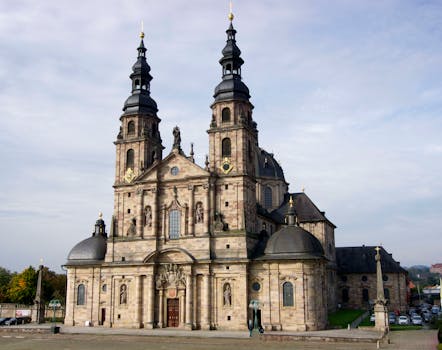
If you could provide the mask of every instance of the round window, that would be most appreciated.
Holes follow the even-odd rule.
[[[383,281],[388,281],[388,276],[387,275],[383,275]]]
[[[175,176],[179,173],[179,168],[175,166],[171,168],[171,173],[174,177]]]
[[[252,289],[255,291],[259,291],[261,287],[260,284],[261,283],[255,282],[252,284]]]
[[[365,282],[368,280],[367,276],[365,275],[362,276],[362,281]]]

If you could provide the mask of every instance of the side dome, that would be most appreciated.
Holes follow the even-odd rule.
[[[283,170],[279,164],[274,158],[273,154],[269,153],[263,149],[258,148],[256,155],[256,176],[264,178],[274,178],[283,180],[285,182],[284,174]]]
[[[68,265],[85,264],[102,262],[104,260],[107,248],[106,238],[101,235],[95,235],[97,236],[90,237],[80,242],[73,247],[68,256],[67,266]]]
[[[68,255],[68,257],[66,265],[82,265],[102,263],[105,257],[107,249],[107,235],[105,231],[105,223],[102,217],[101,212],[95,225],[95,229],[92,236],[80,242],[73,247]]]
[[[293,225],[289,225],[283,227],[271,236],[266,245],[263,258],[266,259],[319,259],[324,257],[323,247],[317,238],[307,231],[298,226]]]

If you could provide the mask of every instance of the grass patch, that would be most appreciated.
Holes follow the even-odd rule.
[[[364,327],[374,327],[374,322],[371,322],[370,319],[370,315],[369,315],[364,319],[363,319],[361,323],[360,322],[359,326]]]
[[[438,344],[438,345],[437,349],[440,350],[442,350],[442,344]]]
[[[350,324],[365,312],[365,310],[357,310],[341,309],[343,310],[339,310],[336,312],[328,315],[328,317],[329,325],[334,328],[346,328],[348,324]]]
[[[393,331],[413,330],[418,330],[422,329],[422,326],[414,325],[403,325],[391,324],[390,326],[390,330]]]

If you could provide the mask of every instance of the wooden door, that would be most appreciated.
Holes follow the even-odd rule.
[[[101,325],[103,325],[106,319],[106,310],[107,309],[103,308],[101,310]]]
[[[177,298],[175,299],[167,299],[167,327],[178,327],[179,325],[179,299]]]

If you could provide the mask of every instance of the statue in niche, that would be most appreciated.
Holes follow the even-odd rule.
[[[128,229],[127,232],[127,236],[135,236],[136,234],[136,219],[134,218],[132,218]]]
[[[152,213],[151,208],[150,206],[146,206],[145,209],[145,226],[150,227],[152,226]]]
[[[173,148],[175,149],[175,148],[179,150],[181,149],[181,139],[180,130],[178,126],[175,126],[173,130],[173,134],[174,138]]]
[[[231,287],[229,283],[226,283],[224,286],[224,290],[223,294],[224,298],[224,305],[227,306],[231,306]]]
[[[126,304],[127,302],[127,287],[124,283],[120,288],[120,304]]]
[[[204,213],[203,206],[201,202],[198,202],[196,206],[195,212],[196,218],[196,223],[203,223],[204,221]]]

